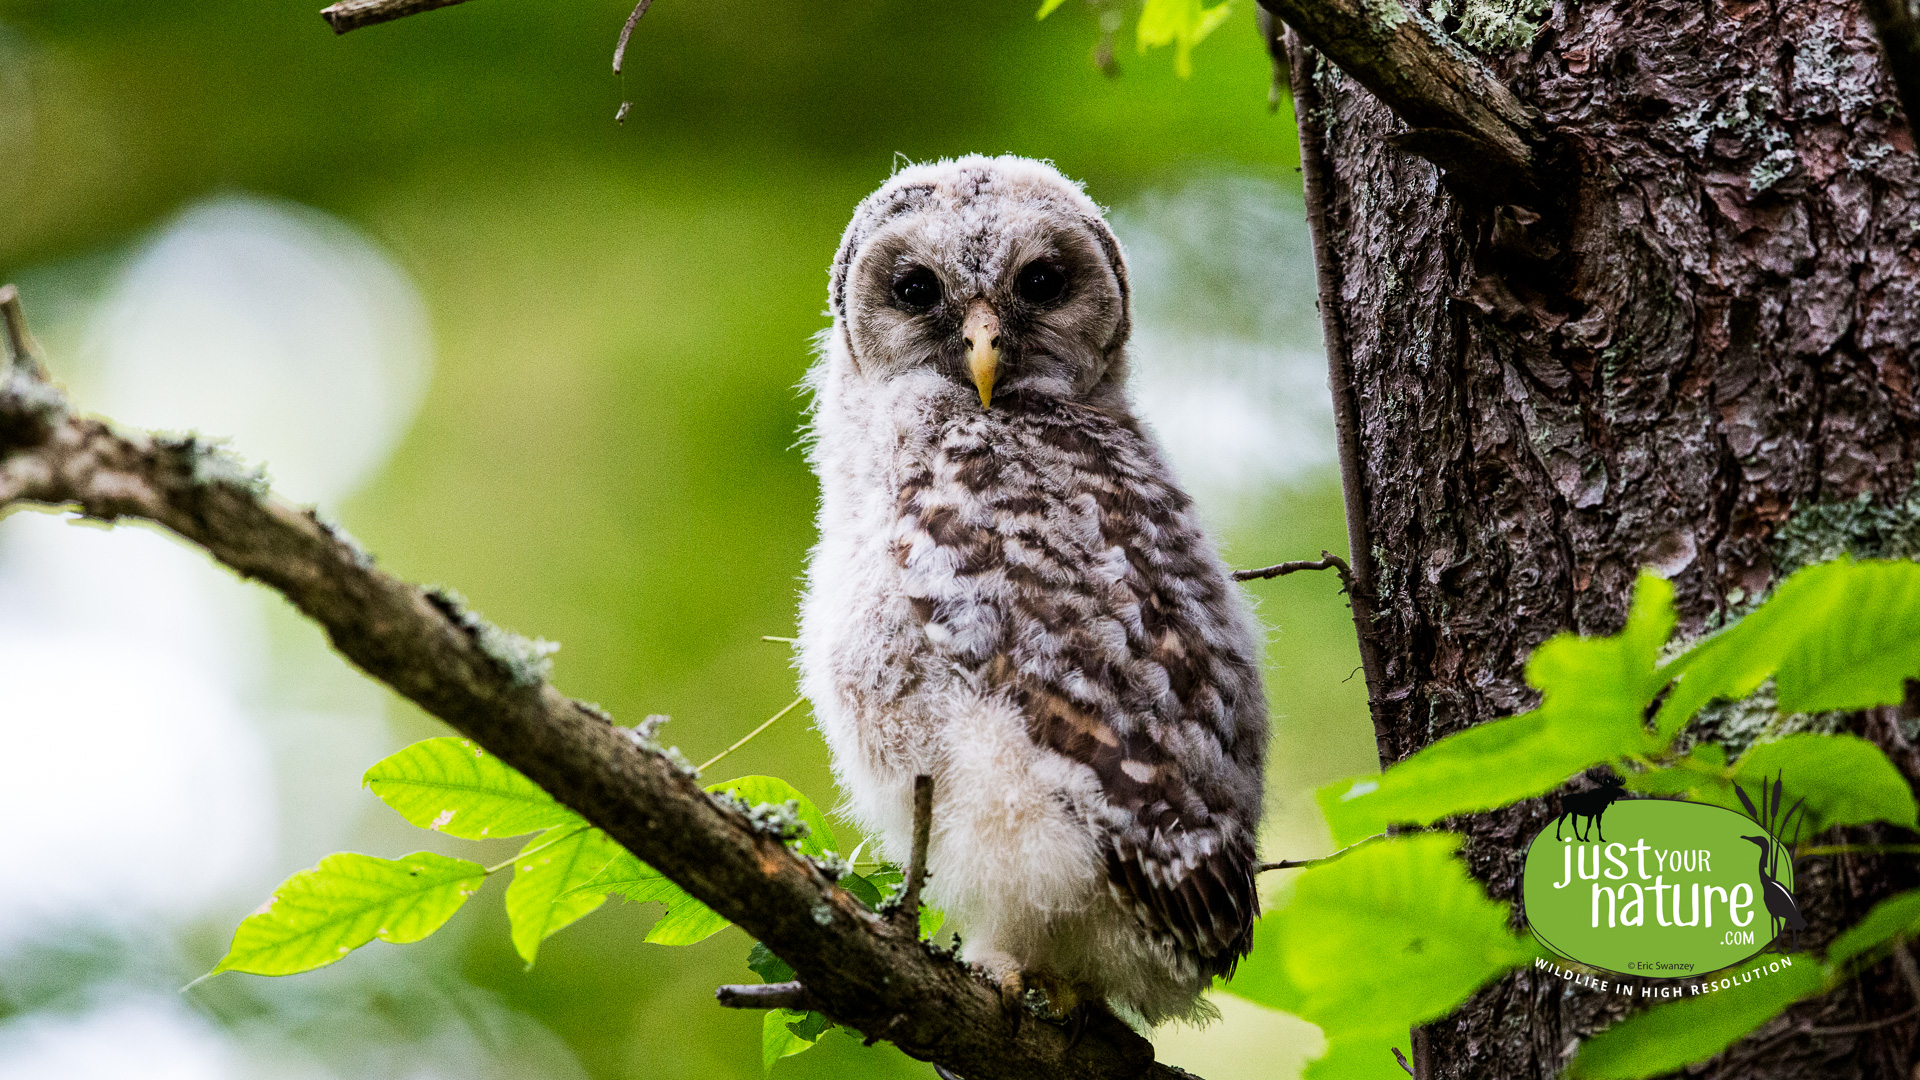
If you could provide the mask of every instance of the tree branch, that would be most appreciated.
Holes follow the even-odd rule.
[[[871,911],[805,859],[700,788],[694,773],[597,710],[570,700],[546,683],[541,651],[465,611],[452,598],[396,579],[376,568],[364,549],[312,510],[293,507],[272,496],[263,478],[200,438],[129,432],[72,412],[63,393],[17,362],[0,379],[0,514],[26,504],[71,508],[101,522],[138,518],[159,524],[200,547],[238,574],[273,588],[325,629],[336,649],[368,673],[498,756],[690,893],[764,943],[795,970],[822,1011],[838,1022],[977,1080],[1171,1078],[1185,1074],[1154,1062],[1151,1044],[1116,1021],[1090,1027],[1075,1041],[1056,1024],[1017,1021],[982,974],[928,949],[912,926],[903,929]]]
[[[1522,101],[1480,60],[1470,54],[1420,11],[1397,0],[1257,0],[1262,7],[1285,21],[1308,43],[1366,87],[1412,129],[1395,140],[1400,147],[1427,158],[1458,180],[1500,202],[1536,201],[1542,189],[1539,174],[1548,134],[1540,114]]]
[[[341,0],[322,10],[321,15],[337,34],[464,2],[466,0]]]
[[[1910,129],[1920,137],[1920,8],[1916,7],[1915,0],[1863,0],[1863,8],[1875,26],[1900,96]]]

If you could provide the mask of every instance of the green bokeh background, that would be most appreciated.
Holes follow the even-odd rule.
[[[786,2],[660,0],[633,37],[624,85],[607,71],[625,3],[486,0],[334,38],[306,0],[0,1],[0,276],[41,284],[51,304],[180,207],[219,192],[262,193],[322,208],[382,243],[423,291],[436,344],[431,388],[416,423],[381,476],[335,512],[397,575],[454,585],[495,622],[562,643],[555,681],[629,724],[652,712],[672,715],[666,737],[699,761],[778,709],[795,691],[785,648],[759,639],[791,632],[816,490],[796,445],[809,338],[823,326],[825,269],[852,206],[886,177],[898,153],[916,159],[978,151],[1048,157],[1110,206],[1208,174],[1251,175],[1298,189],[1292,115],[1266,109],[1270,70],[1247,2],[1196,51],[1193,77],[1175,78],[1170,50],[1141,56],[1123,30],[1117,79],[1094,66],[1095,17],[1077,3],[1038,23],[1030,0]],[[310,1043],[375,1041],[410,1024],[409,1002],[477,993],[553,1033],[593,1078],[758,1077],[760,1017],[713,1006],[714,984],[751,978],[737,929],[685,950],[640,945],[653,908],[613,906],[550,939],[531,973],[512,954],[494,883],[437,939],[405,950],[376,945],[317,976],[209,984],[195,1005],[226,1025],[285,1028]],[[1270,627],[1269,686],[1276,720],[1266,852],[1278,858],[1326,851],[1309,789],[1374,764],[1350,622],[1331,579],[1301,575],[1250,586]],[[1230,1000],[1224,1024],[1157,1035],[1166,1056],[1211,1078],[1292,1076],[1317,1045],[1310,1027]],[[1321,474],[1267,494],[1222,539],[1236,566],[1345,550],[1336,484]],[[823,745],[803,718],[792,718],[740,752],[720,774],[777,773],[829,806],[835,800]],[[932,1075],[897,1052],[834,1035],[776,1070],[785,1077]],[[393,856],[424,844],[367,797],[359,849]],[[76,985],[127,966],[111,946],[73,944],[51,979]],[[223,948],[231,923],[199,928],[153,978],[207,969]],[[395,743],[441,732],[434,722],[389,696]],[[318,636],[289,614],[276,619],[277,649],[313,648]],[[39,310],[58,373],[62,336],[29,287],[29,315]],[[282,849],[278,876],[311,865],[326,851]],[[372,991],[355,982],[354,965],[389,971]],[[623,94],[635,104],[623,127],[611,121]],[[33,1006],[16,993],[0,1014]]]

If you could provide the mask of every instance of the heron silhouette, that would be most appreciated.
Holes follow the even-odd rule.
[[[1799,950],[1798,933],[1806,927],[1806,921],[1790,891],[1780,884],[1770,870],[1769,863],[1774,841],[1764,836],[1742,836],[1760,847],[1758,869],[1764,902],[1772,920],[1774,943],[1782,933],[1782,925],[1792,930],[1793,950]]]

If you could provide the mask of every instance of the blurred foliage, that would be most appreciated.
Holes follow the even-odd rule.
[[[1608,637],[1555,636],[1533,652],[1525,672],[1544,700],[1530,713],[1480,724],[1436,741],[1376,775],[1351,778],[1321,787],[1318,797],[1335,839],[1354,847],[1299,874],[1287,899],[1258,926],[1255,951],[1231,989],[1318,1023],[1329,1037],[1329,1053],[1306,1070],[1308,1080],[1360,1075],[1390,1047],[1379,1041],[1411,1023],[1441,1015],[1501,973],[1524,965],[1533,952],[1505,931],[1505,912],[1488,902],[1453,855],[1460,836],[1443,830],[1411,838],[1383,836],[1390,825],[1425,825],[1547,794],[1595,765],[1610,765],[1636,789],[1660,795],[1684,795],[1742,810],[1783,849],[1834,825],[1886,822],[1912,831],[1917,804],[1903,776],[1876,744],[1849,734],[1797,734],[1760,744],[1729,768],[1723,748],[1678,746],[1686,726],[1709,700],[1744,698],[1774,679],[1782,708],[1853,710],[1901,704],[1909,680],[1920,677],[1920,563],[1842,558],[1797,570],[1740,622],[1661,661],[1676,625],[1672,585],[1650,569],[1641,571],[1623,630]],[[1790,956],[1777,936],[1770,944],[1783,956],[1710,973],[1705,988],[1740,990],[1656,1005],[1584,1041],[1569,1070],[1573,1077],[1637,1078],[1664,1075],[1713,1056],[1796,1002],[1842,985],[1914,931],[1915,900],[1905,894],[1886,901],[1830,945],[1826,963]],[[1402,953],[1400,960],[1327,974],[1367,954],[1343,935]],[[1776,936],[1788,921],[1768,896]],[[1397,1001],[1405,1013],[1386,1013],[1376,997]],[[1425,939],[1444,927],[1439,954]],[[1653,704],[1669,686],[1674,688],[1656,715]],[[1745,789],[1758,781],[1759,807]],[[1763,862],[1769,890],[1780,888]],[[1788,878],[1788,909],[1798,916]]]
[[[1245,4],[1207,38],[1189,79],[1175,75],[1175,50],[1122,51],[1115,78],[1095,63],[1101,12],[1075,2],[1037,23],[1034,0],[955,4],[870,0],[825,5],[658,2],[634,35],[623,81],[608,70],[625,0],[568,4],[483,0],[334,38],[307,0],[188,0],[163,6],[111,0],[0,0],[0,276],[29,282],[28,307],[59,360],[76,335],[62,320],[69,304],[109,279],[128,245],[194,199],[241,189],[321,207],[377,237],[420,285],[434,324],[437,365],[425,407],[386,472],[337,513],[397,575],[455,585],[501,625],[560,642],[555,682],[632,724],[651,712],[675,716],[666,736],[700,761],[793,697],[789,650],[759,636],[791,633],[816,493],[796,445],[810,337],[823,327],[825,269],[854,203],[883,180],[897,159],[1007,150],[1052,159],[1106,205],[1124,205],[1197,173],[1249,173],[1295,184],[1293,117],[1267,113],[1268,60]],[[715,1008],[711,987],[747,976],[737,930],[681,949],[642,948],[657,905],[615,905],[541,944],[539,967],[525,971],[491,880],[466,915],[414,950],[463,977],[495,1010],[518,1010],[558,1035],[594,1078],[758,1076],[762,1017]],[[1375,761],[1349,618],[1330,579],[1299,575],[1248,586],[1271,629],[1269,678],[1276,724],[1267,851],[1280,858],[1327,851],[1311,789]],[[1222,541],[1238,566],[1345,548],[1337,488],[1325,478],[1270,496],[1234,518]],[[213,1016],[258,1016],[332,992],[387,961],[379,945],[310,978],[327,992],[227,975],[195,993]],[[740,751],[731,767],[784,777],[831,808],[832,781],[819,737],[796,715]],[[1287,1076],[1299,1053],[1275,1053],[1271,1025],[1235,1009],[1221,1028],[1156,1034],[1176,1062],[1220,1045]],[[776,1066],[781,1076],[928,1075],[897,1052],[828,1033],[813,1051]],[[392,857],[415,846],[406,825],[368,814],[358,847]],[[231,921],[192,938],[183,968],[205,970],[220,956]],[[277,650],[311,648],[317,633],[283,613]],[[440,735],[439,726],[396,702],[397,737]],[[325,849],[281,851],[280,876],[318,862]],[[512,858],[513,843],[486,840],[482,863]]]

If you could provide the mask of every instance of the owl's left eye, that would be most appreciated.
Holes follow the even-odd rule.
[[[932,308],[941,299],[941,287],[938,277],[929,269],[923,266],[916,266],[896,276],[892,283],[891,292],[896,301],[910,309],[922,311]]]
[[[1063,268],[1047,261],[1035,261],[1022,268],[1016,280],[1016,288],[1021,298],[1030,303],[1043,305],[1055,302],[1066,292],[1067,278]]]

